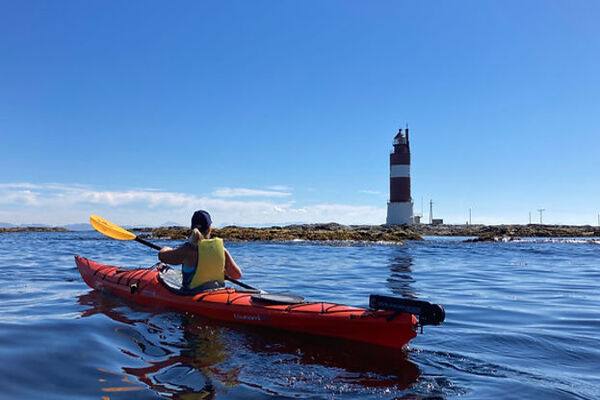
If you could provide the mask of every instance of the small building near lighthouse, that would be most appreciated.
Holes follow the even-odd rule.
[[[386,224],[392,225],[413,224],[413,204],[411,196],[410,171],[410,152],[409,131],[407,127],[404,131],[400,129],[394,138],[393,143],[393,149],[390,155],[390,196],[387,209],[387,215]]]

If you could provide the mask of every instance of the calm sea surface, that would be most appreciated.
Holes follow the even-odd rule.
[[[78,254],[103,262],[130,267],[150,266],[157,260],[154,252],[133,242],[117,242],[90,233],[0,234],[0,399],[148,399],[159,398],[186,399],[340,398],[465,399],[600,399],[600,241],[562,240],[472,244],[441,238],[398,245],[233,243],[227,246],[245,272],[245,281],[266,290],[295,292],[313,300],[324,300],[366,307],[369,293],[393,294],[445,304],[447,315],[445,325],[425,328],[404,353],[383,352],[356,345],[343,345],[296,335],[217,324],[191,315],[146,309],[92,291],[82,282],[72,256]]]

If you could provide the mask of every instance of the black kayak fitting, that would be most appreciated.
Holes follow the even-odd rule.
[[[408,299],[398,298],[390,296],[378,295],[370,295],[369,300],[369,305],[371,309],[378,310],[387,310],[408,313],[416,315],[419,320],[419,325],[440,325],[445,319],[445,311],[442,305],[434,304],[424,301]]]

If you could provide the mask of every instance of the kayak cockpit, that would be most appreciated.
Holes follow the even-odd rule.
[[[176,269],[162,263],[158,263],[152,268],[156,268],[159,272],[157,278],[162,285],[172,293],[181,296],[193,296],[202,293],[223,289],[223,288],[208,289],[200,292],[187,289],[183,287],[183,276],[181,270]],[[236,293],[246,293],[251,294],[252,303],[265,305],[282,304],[288,305],[291,304],[305,304],[304,298],[300,296],[283,293],[268,293],[258,290],[237,290]]]

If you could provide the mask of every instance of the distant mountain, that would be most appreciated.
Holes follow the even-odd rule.
[[[41,228],[45,228],[54,227],[46,224],[37,224],[33,223],[29,224],[15,224],[0,222],[0,228],[18,228],[16,227],[23,228],[30,227]],[[68,224],[61,226],[56,227],[61,227],[71,231],[88,231],[93,230],[92,226],[87,223],[78,223],[74,224]]]
[[[71,224],[63,225],[63,227],[71,231],[89,231],[93,230],[93,227],[88,223],[77,223],[75,224]]]
[[[243,224],[245,223],[228,222],[216,224],[213,226],[220,228],[227,226],[247,227],[250,228],[266,228],[276,226],[281,227],[293,225],[299,225],[310,224],[304,221],[298,221],[294,222],[270,223]]]
[[[225,222],[227,223],[214,224],[215,227],[235,226],[244,227],[250,227],[261,228],[275,226],[301,225],[306,223],[304,222],[269,223],[257,224],[241,224],[233,222]],[[70,231],[94,231],[93,227],[88,223],[76,223],[63,225],[60,227],[62,227]],[[42,224],[20,224],[20,225],[2,222],[0,222],[0,228],[29,227],[50,227],[50,225]],[[171,221],[166,221],[159,226],[162,227],[186,227],[186,225],[179,222]],[[125,229],[146,228],[153,227],[148,225],[137,225],[133,226],[125,225]]]
[[[161,224],[160,227],[165,227],[180,226],[184,226],[181,223],[172,221],[168,221]]]

